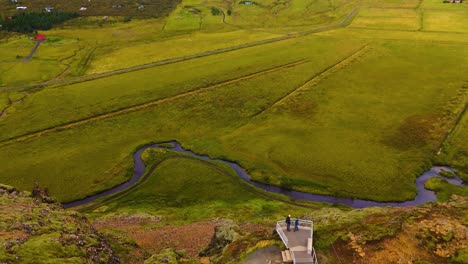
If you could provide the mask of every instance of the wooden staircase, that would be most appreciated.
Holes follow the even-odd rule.
[[[293,261],[291,255],[290,251],[288,250],[283,251],[281,252],[282,256],[283,263],[289,263]]]

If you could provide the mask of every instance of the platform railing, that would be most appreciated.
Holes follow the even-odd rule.
[[[310,237],[312,241],[312,247],[311,254],[313,262],[313,264],[318,264],[318,262],[315,250],[313,246],[313,232],[314,228],[313,221],[299,219],[298,227],[303,229],[310,228]],[[289,242],[287,237],[283,230],[287,228],[286,220],[282,220],[284,221],[278,221],[276,225],[276,230],[286,247],[287,248],[289,249]],[[290,253],[291,253],[291,257],[293,261],[293,264],[297,263],[295,258],[294,251],[291,250]],[[295,224],[295,219],[291,219],[291,224],[290,228],[293,229]]]
[[[314,264],[318,264],[318,262],[314,247],[312,247],[312,254],[313,262]]]
[[[278,221],[277,224],[276,228],[277,232],[280,236],[280,237],[287,248],[289,248],[288,239],[286,235],[283,230],[283,226],[287,226],[286,225],[285,221]]]

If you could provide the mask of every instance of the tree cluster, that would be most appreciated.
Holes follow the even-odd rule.
[[[11,32],[28,33],[33,32],[37,30],[46,30],[51,29],[54,24],[58,24],[70,19],[80,16],[78,13],[60,12],[52,12],[50,13],[24,13],[10,17],[0,18],[0,25],[2,25],[0,29]]]

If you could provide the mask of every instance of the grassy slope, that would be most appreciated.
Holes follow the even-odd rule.
[[[289,206],[279,202],[266,200],[251,193],[244,188],[238,179],[227,176],[212,168],[195,160],[189,160],[176,158],[163,161],[144,184],[134,191],[95,210],[99,215],[104,214],[145,212],[150,214],[164,216],[166,221],[176,224],[205,220],[221,216],[225,218],[240,220],[244,219],[259,220],[266,218],[282,218]],[[305,210],[293,207],[298,212]]]

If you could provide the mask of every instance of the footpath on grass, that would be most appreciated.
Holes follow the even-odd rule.
[[[219,54],[242,49],[263,45],[276,42],[320,32],[331,30],[348,25],[357,14],[359,12],[359,8],[355,8],[346,16],[344,20],[337,24],[293,34],[289,34],[284,36],[268,39],[253,42],[234,46],[225,48],[208,51],[191,55],[173,58],[145,64],[124,68],[107,72],[96,74],[94,74],[78,77],[62,80],[52,80],[34,84],[15,86],[8,86],[0,87],[0,91],[19,90],[25,90],[47,86],[56,85],[66,85],[76,83],[84,82],[97,79],[144,69],[170,64],[203,57]]]

